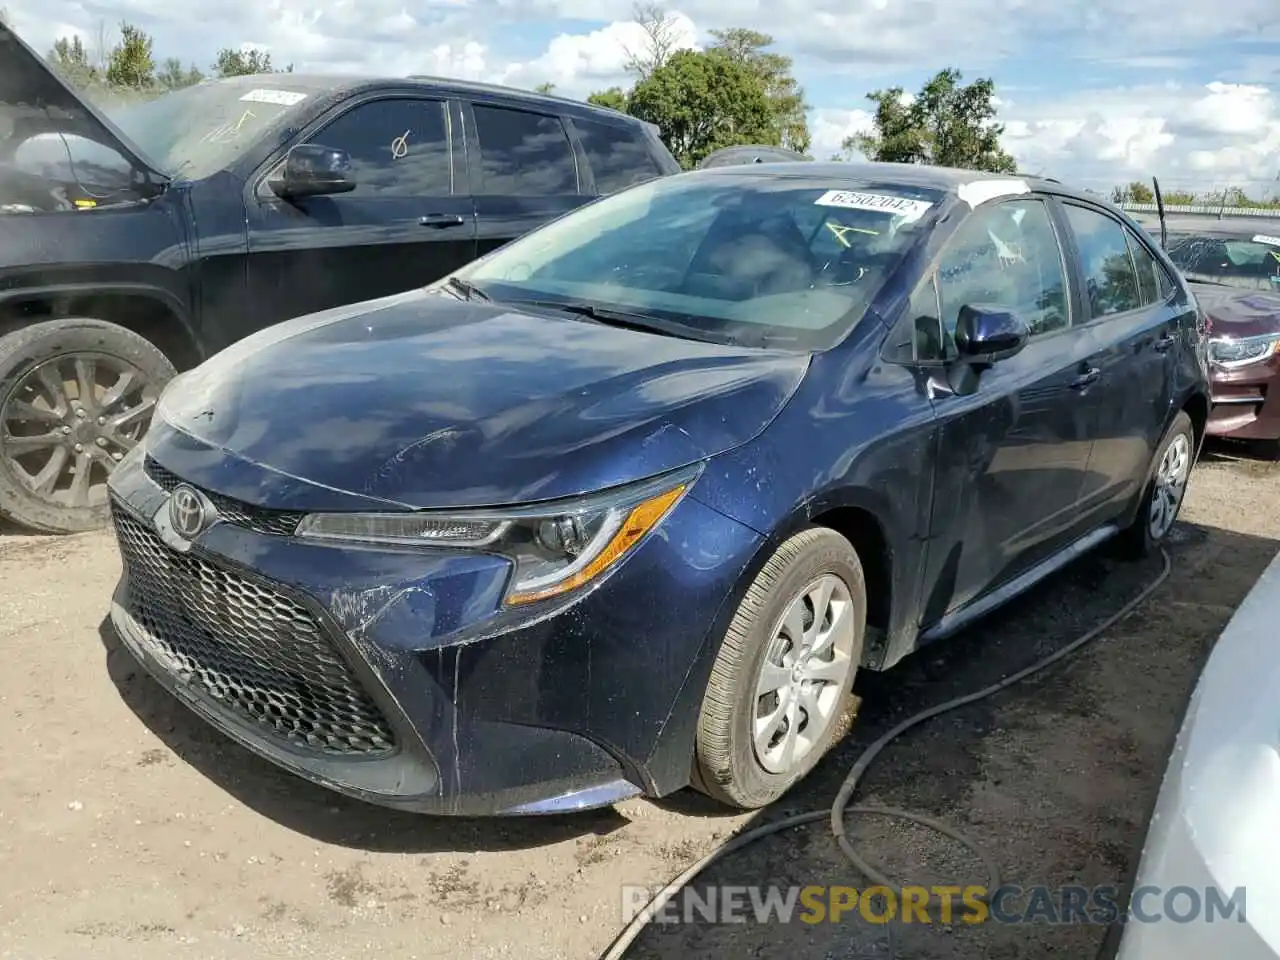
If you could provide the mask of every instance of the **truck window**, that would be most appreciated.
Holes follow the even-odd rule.
[[[573,123],[593,171],[597,191],[603,195],[613,193],[635,184],[661,175],[662,171],[653,157],[646,141],[638,128],[574,118]]]

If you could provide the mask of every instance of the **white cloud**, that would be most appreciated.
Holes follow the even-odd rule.
[[[1280,170],[1280,101],[1275,92],[1259,86],[1211,82],[1202,86],[1154,85],[1113,90],[1082,91],[1056,101],[1016,105],[1004,114],[1007,124],[1005,144],[1025,169],[1103,185],[1140,177],[1160,176],[1163,184],[1206,190],[1231,183],[1257,185],[1274,179]]]
[[[1272,180],[1280,170],[1280,62],[1261,41],[1280,39],[1280,6],[1273,0],[1239,0],[1215,7],[1200,0],[1133,0],[1107,9],[1090,0],[784,0],[743,5],[722,0],[671,0],[682,44],[695,47],[707,28],[742,24],[772,34],[810,84],[812,153],[822,159],[837,151],[844,137],[870,127],[863,90],[897,84],[904,70],[920,76],[945,64],[940,52],[962,50],[965,73],[991,73],[1006,56],[1032,57],[1046,51],[1057,60],[1068,83],[1091,63],[1101,69],[1139,69],[1151,79],[1124,89],[1092,89],[1037,96],[1001,84],[1000,117],[1007,125],[1005,143],[1024,168],[1100,186],[1154,173],[1170,184],[1194,182],[1204,189],[1223,182]],[[1,0],[20,33],[42,52],[59,36],[79,35],[93,51],[102,27],[110,35],[121,18],[137,23],[156,38],[156,51],[207,67],[217,48],[251,46],[268,51],[277,65],[334,72],[421,73],[494,81],[528,88],[547,81],[569,97],[626,82],[627,50],[643,47],[642,30],[630,20],[633,0],[270,0],[178,8],[158,0]],[[564,17],[601,24],[596,30],[556,35],[537,56],[512,57],[508,38]],[[1243,44],[1244,53],[1194,84],[1161,83],[1162,75],[1200,63],[1225,39]],[[813,96],[813,83],[836,75],[849,93],[841,103]]]
[[[634,21],[617,21],[587,34],[562,34],[555,37],[541,56],[529,62],[509,64],[496,78],[498,82],[526,88],[545,82],[553,83],[558,94],[582,97],[595,90],[627,83],[626,66],[632,52],[640,53],[646,49],[647,39],[642,27]],[[671,38],[678,48],[699,49],[697,28],[688,16],[672,12]]]
[[[819,109],[810,114],[809,127],[812,139],[810,153],[815,159],[824,160],[839,152],[843,141],[851,135],[868,132],[873,128],[872,114],[866,110]]]

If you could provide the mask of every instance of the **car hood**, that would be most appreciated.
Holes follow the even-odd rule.
[[[1263,292],[1242,290],[1210,284],[1190,283],[1191,287],[1198,302],[1208,318],[1211,337],[1224,337],[1237,338],[1280,333],[1280,295]]]
[[[445,292],[416,291],[280,323],[234,345],[172,383],[160,402],[160,420],[186,438],[153,450],[165,467],[216,492],[264,506],[319,509],[321,490],[410,507],[489,506],[570,496],[662,473],[718,454],[753,439],[777,415],[803,378],[810,356],[701,343],[494,303],[462,301]],[[191,444],[229,454],[246,469],[235,469],[195,450]]]
[[[23,140],[40,133],[77,134],[95,142],[114,148],[137,168],[148,173],[160,183],[169,179],[130,139],[99,111],[83,98],[7,25],[0,21],[0,129],[11,127]],[[0,156],[5,151],[0,140]]]

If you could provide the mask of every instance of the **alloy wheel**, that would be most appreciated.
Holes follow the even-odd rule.
[[[758,763],[772,774],[786,774],[796,767],[820,742],[838,717],[839,707],[856,668],[853,656],[855,641],[854,607],[847,585],[838,577],[827,573],[813,581],[793,599],[774,628],[756,683],[752,741]]]
[[[33,367],[0,402],[0,456],[8,470],[36,497],[59,507],[84,508],[105,502],[105,481],[115,467],[146,433],[159,391],[136,366],[117,357],[99,353],[80,352],[56,356]]]
[[[1186,433],[1178,433],[1163,454],[1155,475],[1148,517],[1148,528],[1152,541],[1158,541],[1165,536],[1175,521],[1184,495],[1191,464],[1191,443]]]

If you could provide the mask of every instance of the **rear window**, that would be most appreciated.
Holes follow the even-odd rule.
[[[1228,237],[1183,234],[1171,237],[1168,250],[1170,258],[1189,280],[1222,284],[1249,289],[1280,289],[1280,238],[1265,234]]]
[[[653,157],[643,136],[637,128],[579,119],[572,120],[594,175],[597,190],[601,195],[613,193],[662,174],[661,170]]]

